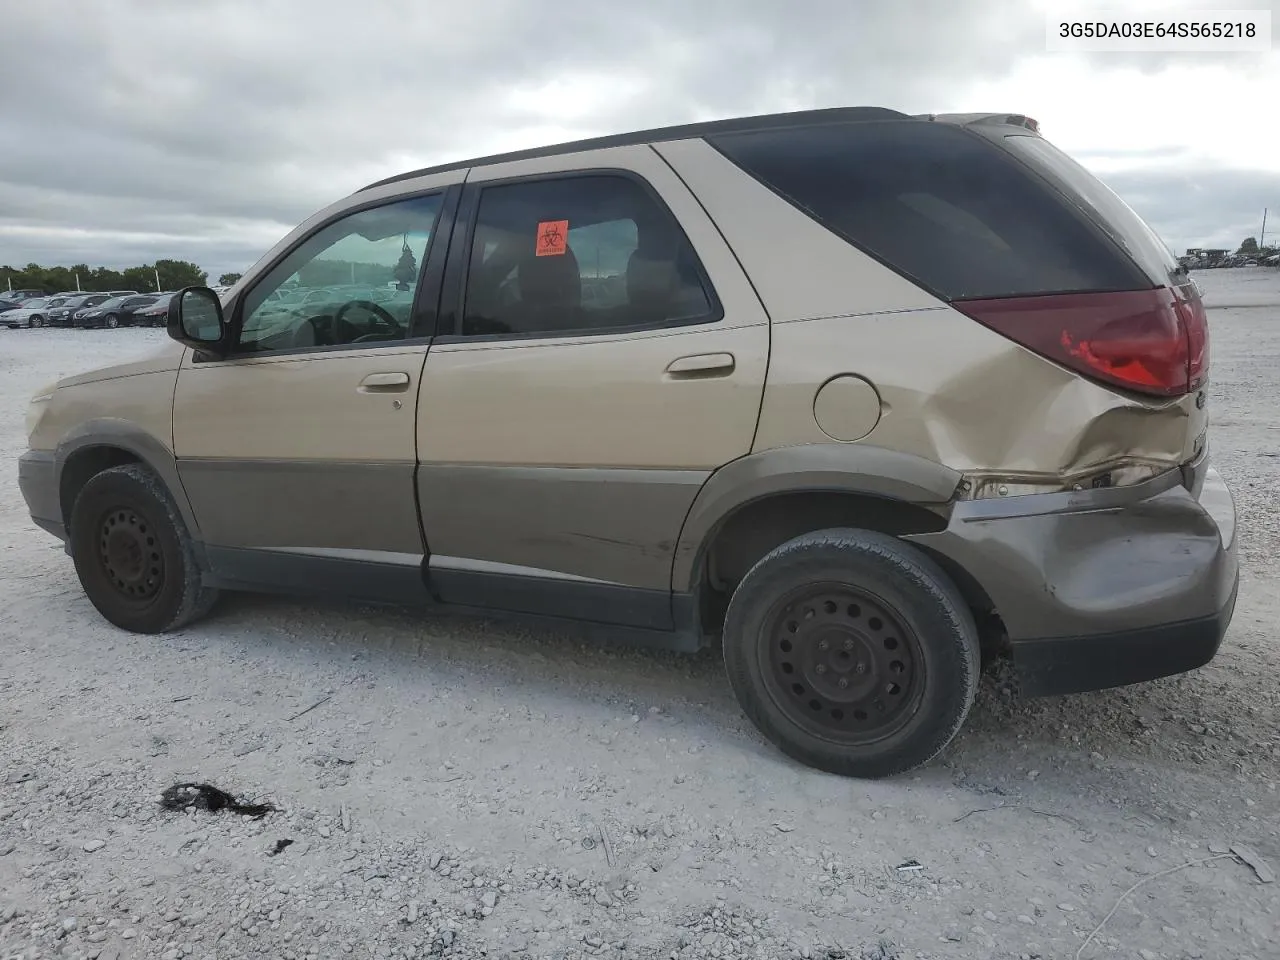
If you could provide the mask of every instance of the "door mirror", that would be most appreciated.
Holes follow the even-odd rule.
[[[167,325],[170,337],[196,350],[221,356],[225,355],[227,326],[219,297],[213,290],[205,287],[187,287],[172,297],[169,303]]]

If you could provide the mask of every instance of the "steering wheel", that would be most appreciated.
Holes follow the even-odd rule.
[[[338,329],[343,323],[346,313],[351,309],[357,307],[363,308],[373,315],[375,328],[353,338],[350,342],[359,342],[369,339],[381,338],[383,334],[399,335],[400,325],[392,315],[378,304],[368,300],[352,300],[340,306],[333,316],[333,322],[336,334]]]
[[[334,329],[331,317],[319,315],[304,318],[293,331],[291,345],[296,348],[301,348],[330,345],[336,342],[334,335]]]

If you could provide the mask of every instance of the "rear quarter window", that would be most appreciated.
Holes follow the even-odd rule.
[[[1047,176],[1096,223],[1123,247],[1157,284],[1165,282],[1178,265],[1176,258],[1154,230],[1118,195],[1082,165],[1053,144],[1039,136],[1013,135],[1004,138],[1005,143],[1013,153],[1043,175]]]
[[[1123,249],[1064,199],[1063,195],[999,147],[954,126],[924,121],[888,121],[838,124],[724,135],[708,141],[738,166],[840,236],[946,301],[1057,293],[1133,290],[1152,286]]]

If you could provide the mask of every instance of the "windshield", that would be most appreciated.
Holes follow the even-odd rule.
[[[1151,227],[1124,201],[1098,178],[1076,161],[1045,139],[1031,135],[1011,135],[1005,138],[1012,151],[1026,162],[1058,181],[1093,220],[1127,251],[1144,271],[1157,283],[1167,283],[1171,271],[1177,268],[1176,258]]]

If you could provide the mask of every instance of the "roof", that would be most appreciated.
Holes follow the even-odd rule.
[[[671,126],[580,140],[450,163],[415,170],[381,180],[364,187],[362,191],[393,183],[428,175],[493,164],[546,157],[591,150],[640,145],[677,140],[826,123],[862,122],[880,120],[912,120],[919,119],[891,109],[878,107],[840,107],[823,109],[787,112]]]

